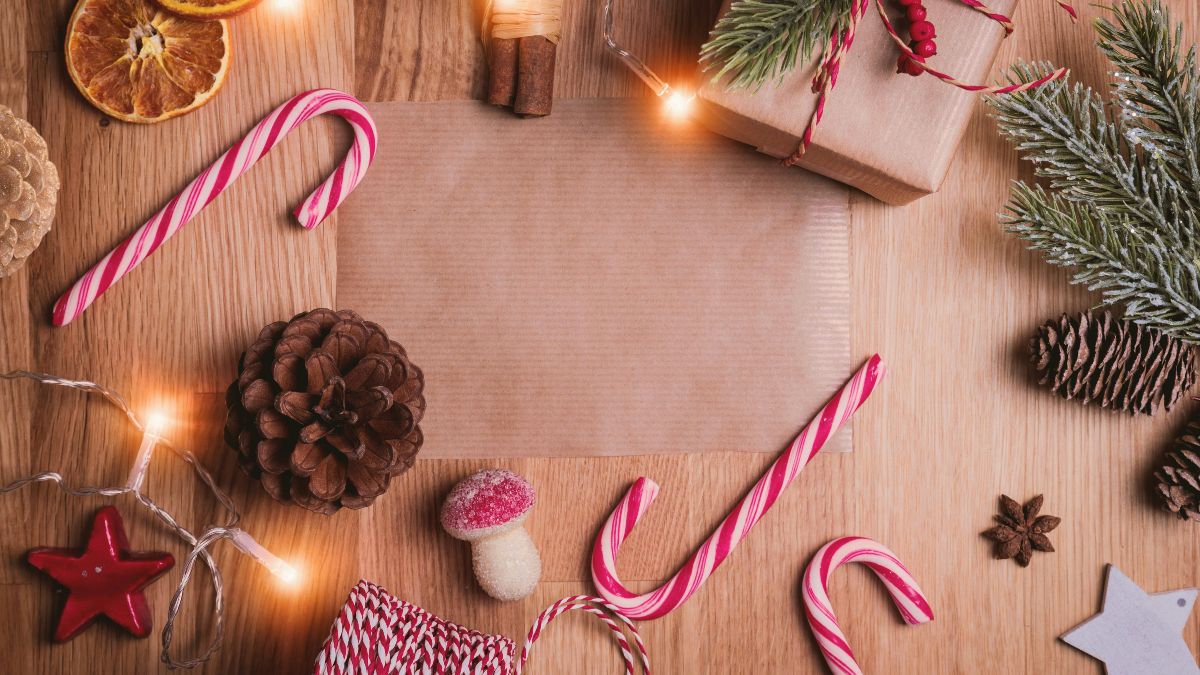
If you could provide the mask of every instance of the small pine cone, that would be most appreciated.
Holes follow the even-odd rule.
[[[0,278],[11,275],[21,268],[50,229],[56,207],[59,182],[57,170],[48,157],[46,142],[28,122],[16,116],[6,107],[0,104]]]
[[[423,372],[409,361],[403,347],[390,339],[379,325],[365,321],[354,312],[319,309],[265,327],[241,358],[238,379],[227,390],[226,442],[237,451],[242,470],[260,481],[268,493],[281,503],[293,503],[313,511],[331,515],[341,507],[364,508],[387,489],[391,478],[411,468],[423,439],[419,424],[425,408]]]
[[[1190,421],[1183,435],[1175,440],[1172,450],[1167,453],[1168,462],[1155,472],[1158,490],[1169,510],[1184,520],[1200,521],[1200,418]]]
[[[1107,311],[1097,315],[1089,310],[1075,318],[1065,315],[1041,326],[1030,342],[1031,361],[1039,376],[1039,384],[1046,386],[1065,399],[1080,399],[1085,405],[1094,401],[1106,408],[1150,415],[1155,413],[1160,403],[1169,411],[1193,385],[1196,378],[1195,356],[1189,345],[1160,331],[1117,318]]]

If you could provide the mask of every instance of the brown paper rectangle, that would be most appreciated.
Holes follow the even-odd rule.
[[[860,189],[888,203],[903,204],[938,190],[980,95],[967,92],[927,74],[915,77],[896,73],[897,50],[872,5],[859,24],[854,43],[841,68],[838,82],[827,98],[824,114],[800,166]],[[698,120],[716,132],[748,144],[773,157],[789,157],[796,149],[817,103],[810,86],[817,67],[815,61],[786,75],[779,83],[769,83],[757,91],[728,91],[702,74],[705,84],[698,90]],[[1005,33],[999,24],[961,3],[938,3],[930,7],[929,20],[936,24],[938,52],[928,64],[967,82],[982,83],[988,75]],[[1001,13],[1011,13],[1016,0],[999,0],[988,4]],[[904,35],[906,21],[897,21],[897,29]]]
[[[664,120],[653,101],[569,100],[550,118],[522,123],[494,108],[471,102],[371,104],[380,132],[380,151],[364,182],[339,212],[338,303],[384,325],[427,375],[424,457],[576,456],[725,451],[779,451],[849,374],[848,190],[817,175],[785,171],[726,138]],[[843,432],[829,450],[848,450],[850,436]]]

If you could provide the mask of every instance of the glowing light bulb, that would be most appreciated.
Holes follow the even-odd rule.
[[[144,435],[125,487],[139,493],[144,482],[153,451],[160,438],[160,434],[168,424],[168,419],[162,412],[154,411],[147,414],[143,430]]]
[[[299,582],[302,576],[299,570],[265,548],[246,532],[237,527],[230,531],[230,540],[236,547],[252,557],[275,575],[282,583],[291,586]]]
[[[684,119],[690,116],[695,96],[694,94],[689,95],[678,91],[673,91],[669,87],[663,91],[662,96],[664,96],[664,108],[668,115],[675,119]]]
[[[167,426],[168,422],[166,415],[158,411],[153,411],[146,416],[145,433],[157,435]]]
[[[301,576],[299,570],[285,562],[281,562],[278,568],[272,570],[279,578],[282,582],[288,585],[294,585],[300,580]]]

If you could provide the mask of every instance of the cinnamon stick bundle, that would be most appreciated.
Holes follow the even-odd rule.
[[[489,6],[484,27],[484,35],[487,41],[489,71],[487,101],[494,105],[510,107],[518,114],[525,117],[539,117],[549,115],[552,109],[554,76],[561,15],[561,0],[505,0],[502,7]]]

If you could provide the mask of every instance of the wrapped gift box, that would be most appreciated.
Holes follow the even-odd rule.
[[[945,177],[979,95],[967,92],[927,74],[916,77],[896,73],[898,51],[872,5],[859,24],[854,44],[843,62],[837,84],[828,95],[824,115],[799,166],[860,189],[890,204],[904,204],[936,191]],[[810,88],[818,64],[815,60],[806,67],[798,67],[776,82],[769,82],[760,89],[728,91],[706,73],[697,95],[697,118],[714,132],[751,145],[772,157],[785,158],[793,154],[812,115],[818,97]],[[1000,24],[958,2],[927,0],[929,19],[936,25],[938,52],[928,64],[965,82],[980,83],[986,81],[1005,33]],[[998,12],[1011,15],[1016,0],[998,0],[990,5]],[[892,17],[900,34],[906,35],[907,22]],[[890,12],[900,8],[893,0],[885,0]]]

